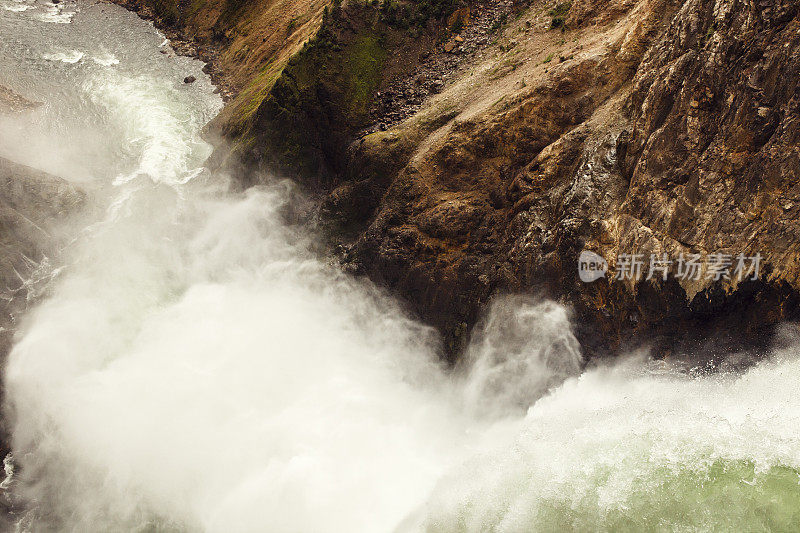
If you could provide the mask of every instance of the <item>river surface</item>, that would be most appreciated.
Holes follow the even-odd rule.
[[[0,0],[0,83],[43,105],[22,117],[0,117],[0,155],[64,176],[89,192],[88,213],[68,229],[73,238],[57,259],[46,294],[25,316],[7,365],[5,414],[14,436],[3,489],[16,505],[11,519],[17,531],[366,532],[794,530],[800,522],[800,369],[795,330],[788,328],[770,358],[742,373],[706,374],[649,361],[641,354],[621,354],[615,364],[582,368],[584,355],[570,331],[569,312],[557,304],[519,297],[498,298],[473,336],[463,366],[453,371],[439,365],[439,339],[432,330],[408,318],[392,299],[365,281],[351,278],[314,253],[314,232],[284,223],[282,213],[300,198],[289,183],[279,181],[238,194],[228,192],[228,176],[210,174],[202,165],[211,151],[199,131],[222,107],[198,61],[175,56],[154,27],[116,6],[85,1]]]

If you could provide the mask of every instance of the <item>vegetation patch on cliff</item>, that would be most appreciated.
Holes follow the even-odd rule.
[[[422,24],[440,14],[451,13],[457,3],[435,1],[416,4],[398,4],[391,2],[336,5],[325,13],[319,30],[285,65],[276,78],[254,78],[254,86],[246,88],[232,107],[237,114],[225,117],[227,132],[255,140],[247,145],[248,153],[238,154],[246,160],[258,162],[273,171],[293,174],[309,185],[330,184],[347,171],[347,148],[371,119],[371,110],[377,94],[390,79],[408,74],[419,62],[424,53],[438,43],[434,37],[420,38],[420,34],[409,30],[411,24]],[[418,33],[438,34],[442,28],[417,26]]]

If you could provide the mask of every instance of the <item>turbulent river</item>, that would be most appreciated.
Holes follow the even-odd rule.
[[[473,336],[462,367],[452,371],[439,365],[437,334],[408,318],[392,299],[365,281],[351,278],[315,252],[313,232],[283,222],[282,213],[300,198],[288,183],[278,181],[243,193],[229,193],[228,178],[202,168],[212,148],[200,138],[201,129],[222,107],[198,61],[175,56],[153,26],[110,4],[68,0],[56,5],[34,0],[0,0],[0,83],[44,105],[22,116],[0,118],[0,155],[61,175],[88,191],[90,205],[55,264],[45,295],[24,316],[5,373],[5,415],[14,436],[4,485],[19,509],[13,520],[17,531],[351,532],[624,530],[788,530],[800,524],[800,361],[791,329],[769,358],[743,373],[703,374],[623,353],[614,365],[583,366],[584,355],[570,331],[569,312],[556,304],[517,297],[498,298]]]

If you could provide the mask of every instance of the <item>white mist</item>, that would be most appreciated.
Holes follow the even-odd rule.
[[[1,488],[11,487],[23,511],[19,531],[377,532],[384,531],[476,531],[696,529],[767,529],[797,522],[800,452],[800,375],[794,347],[742,375],[694,377],[638,360],[581,372],[582,357],[564,307],[517,296],[497,299],[473,336],[462,367],[451,373],[440,366],[438,335],[407,317],[395,302],[366,281],[351,278],[312,252],[313,236],[284,222],[280,212],[297,197],[290,184],[281,181],[240,194],[228,194],[225,179],[201,170],[210,149],[199,137],[199,130],[221,107],[195,61],[158,54],[162,37],[132,15],[111,6],[77,2],[75,15],[62,23],[40,21],[44,6],[0,14],[0,29],[6,36],[0,66],[46,104],[23,121],[0,121],[0,141],[26,163],[58,171],[90,185],[93,219],[73,230],[74,241],[60,259],[65,265],[40,303],[27,314],[6,369],[6,415],[12,424],[15,473]],[[62,62],[45,58],[55,48],[118,60]],[[14,136],[20,129],[41,134],[27,148]],[[188,87],[179,82],[187,72],[199,79]]]

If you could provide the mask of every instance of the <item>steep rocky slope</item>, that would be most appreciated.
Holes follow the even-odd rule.
[[[325,7],[312,4],[300,39],[269,33],[275,50],[236,56],[239,40],[252,39],[268,28],[255,14],[275,9],[275,0],[264,0],[241,11],[225,11],[232,2],[199,3],[191,18],[174,17],[181,28],[193,28],[210,13],[231,12],[195,36],[218,47],[240,91],[214,126],[235,146],[234,156],[255,168],[295,176],[320,198],[321,218],[347,266],[384,284],[405,298],[416,313],[444,332],[451,356],[457,354],[485,302],[496,292],[525,291],[562,299],[575,308],[580,337],[591,356],[647,341],[661,354],[696,351],[698,338],[714,337],[703,353],[765,339],[771,326],[796,315],[800,269],[797,251],[800,162],[798,151],[798,70],[800,63],[798,4],[789,0],[576,0],[570,3],[535,0],[527,4],[428,2],[348,4]],[[706,265],[719,253],[735,265],[737,255],[761,257],[759,280],[718,279],[701,271],[698,279],[681,279],[679,258],[697,253]],[[668,259],[668,278],[613,279],[623,266],[617,257],[635,253]],[[610,262],[610,274],[590,284],[578,279],[577,260],[582,250],[595,251]],[[227,38],[213,37],[228,26],[239,29]],[[250,184],[263,175],[252,171],[242,182]],[[492,18],[478,16],[494,8]]]
[[[468,103],[453,121],[416,146],[350,253],[359,266],[415,300],[422,314],[436,319],[456,344],[484,300],[498,290],[541,291],[572,303],[588,330],[582,332],[585,345],[612,349],[631,339],[664,336],[663,351],[675,348],[673,335],[712,330],[754,338],[768,325],[788,317],[796,310],[797,252],[795,201],[797,182],[797,7],[789,3],[759,6],[733,2],[651,2],[629,3],[628,12],[614,19],[626,6],[595,14],[612,19],[603,25],[577,18],[590,10],[574,5],[565,40],[577,37],[577,46],[549,53],[566,60],[555,66],[532,66],[539,43],[519,53],[525,63],[513,74],[493,83],[491,74],[471,87],[452,87],[453,101]],[[613,264],[618,253],[666,254],[675,261],[681,253],[763,255],[764,281],[737,285],[726,280],[668,281],[600,281],[585,285],[577,276],[577,257],[583,248],[598,252]],[[402,131],[365,145],[363,153],[379,157],[384,145],[419,133]],[[527,79],[529,86],[503,93],[513,79]],[[481,106],[480,97],[487,95],[485,102],[506,94],[506,101]],[[693,349],[689,341],[678,350]]]

